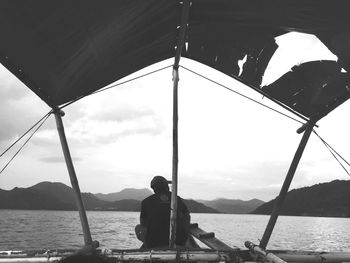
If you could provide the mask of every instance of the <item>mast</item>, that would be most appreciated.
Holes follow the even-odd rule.
[[[182,9],[181,22],[179,34],[178,41],[176,48],[175,59],[173,67],[173,147],[172,170],[172,183],[171,206],[170,222],[169,245],[170,248],[174,248],[175,244],[176,237],[177,221],[177,197],[178,175],[178,93],[179,71],[179,63],[181,55],[182,50],[185,42],[185,36],[188,20],[190,4],[190,0],[184,0],[182,5]]]
[[[268,243],[275,225],[280,212],[282,206],[287,194],[289,188],[295,173],[300,160],[312,131],[314,126],[315,126],[316,120],[310,118],[309,122],[304,125],[299,129],[298,128],[298,133],[304,131],[304,133],[301,140],[293,159],[285,179],[281,189],[279,195],[275,200],[274,207],[262,238],[259,246],[265,250]]]
[[[64,116],[64,112],[58,109],[54,111],[57,128],[59,134],[60,140],[66,163],[72,187],[74,191],[76,202],[78,209],[81,223],[84,236],[84,240],[85,246],[93,245],[89,226],[81,194],[79,186],[74,167],[70,153],[67,141],[65,134],[62,118]]]

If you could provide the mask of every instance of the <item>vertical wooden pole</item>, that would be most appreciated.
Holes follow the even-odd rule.
[[[173,71],[173,155],[172,164],[173,162],[172,171],[172,185],[171,204],[170,227],[169,247],[174,249],[176,237],[177,221],[177,197],[178,175],[178,80],[179,82],[178,68],[174,68]]]
[[[306,145],[308,140],[310,136],[316,121],[310,120],[306,127],[300,143],[295,154],[283,184],[279,194],[275,201],[273,210],[267,225],[259,246],[265,250],[270,238],[275,225],[282,206],[293,178],[297,167],[301,158]]]
[[[67,141],[64,130],[63,122],[61,117],[64,116],[64,112],[60,110],[55,111],[55,116],[57,128],[59,135],[63,151],[66,163],[70,178],[71,184],[75,194],[76,202],[78,209],[83,231],[84,237],[84,241],[85,245],[92,245],[92,240],[89,226],[84,206],[82,199],[80,190],[73,163],[71,157]]]
[[[177,197],[178,175],[178,98],[179,66],[179,62],[181,57],[181,53],[185,42],[185,35],[187,27],[189,12],[190,4],[190,0],[184,0],[182,10],[180,30],[179,34],[178,41],[176,48],[175,59],[173,67],[173,147],[172,170],[172,183],[171,206],[170,222],[169,245],[170,248],[174,248],[176,239],[177,219]]]

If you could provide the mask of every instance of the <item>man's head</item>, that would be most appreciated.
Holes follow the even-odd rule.
[[[164,177],[160,176],[156,176],[152,179],[151,183],[151,187],[154,191],[156,193],[164,193],[169,192],[169,188],[168,184],[171,182],[167,180]]]

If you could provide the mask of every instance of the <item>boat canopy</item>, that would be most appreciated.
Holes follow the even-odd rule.
[[[199,0],[192,0],[188,19],[182,56],[205,64],[237,79],[285,105],[292,110],[308,118],[321,118],[350,97],[350,18],[347,0]],[[1,0],[0,5],[0,62],[51,107],[55,108],[89,94],[145,67],[169,58],[174,57],[181,23],[182,2],[177,0],[73,0],[48,1],[44,0]],[[314,34],[338,57],[338,61],[313,61],[295,67],[289,72],[273,83],[267,86],[261,85],[263,75],[271,58],[278,46],[275,42],[275,37],[293,31]],[[246,61],[241,72],[238,63],[246,57]]]

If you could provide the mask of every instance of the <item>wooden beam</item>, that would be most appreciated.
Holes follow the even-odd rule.
[[[191,224],[190,229],[190,233],[191,235],[199,240],[210,248],[215,250],[224,251],[237,251],[239,250],[238,246],[233,248],[216,238],[214,233],[210,232],[209,233],[205,231],[198,227],[198,224]]]

